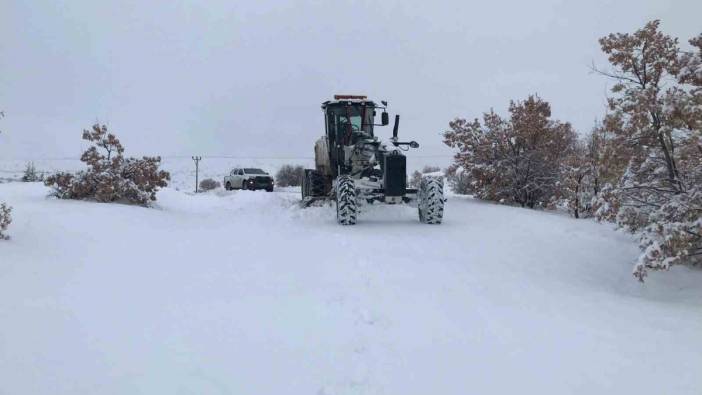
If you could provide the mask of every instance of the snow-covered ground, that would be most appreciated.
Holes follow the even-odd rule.
[[[631,237],[587,220],[575,220],[562,215],[488,204],[460,196],[448,199],[444,225],[420,225],[415,210],[404,206],[368,207],[355,227],[337,227],[332,206],[299,209],[297,192],[224,191],[195,195],[168,189],[161,191],[156,209],[50,199],[41,184],[0,183],[0,198],[15,206],[10,242],[0,242],[0,394],[606,394],[700,394],[702,390],[702,271],[682,268],[653,276],[642,286],[631,277],[631,264],[638,252]]]

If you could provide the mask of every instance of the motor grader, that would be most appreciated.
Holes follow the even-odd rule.
[[[381,203],[390,204],[406,204],[417,207],[420,222],[430,224],[438,224],[442,222],[444,208],[443,177],[424,176],[417,189],[407,187],[407,169],[405,152],[420,146],[416,141],[400,141],[398,137],[399,115],[395,116],[392,134],[387,143],[383,143],[375,134],[375,127],[389,125],[386,100],[378,104],[361,95],[335,95],[334,100],[326,101],[321,106],[325,119],[325,134],[318,139],[314,145],[315,159],[315,169],[305,169],[302,180],[302,205],[307,206],[318,200],[331,200],[336,203],[336,221],[342,225],[356,225],[360,207],[365,204]],[[380,124],[376,124],[376,116],[380,110]]]

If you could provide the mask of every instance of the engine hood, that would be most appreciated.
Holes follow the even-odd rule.
[[[272,180],[274,178],[268,174],[259,174],[257,175],[245,175],[245,179],[255,179],[258,177],[270,179]]]

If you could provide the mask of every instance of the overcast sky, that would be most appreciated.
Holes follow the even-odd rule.
[[[0,122],[0,157],[24,159],[81,155],[80,131],[99,120],[119,135],[130,154],[259,156],[264,157],[311,157],[314,140],[324,132],[320,104],[336,93],[364,94],[389,101],[391,114],[401,113],[400,136],[422,143],[420,155],[449,155],[439,136],[455,116],[474,118],[492,107],[504,114],[510,99],[521,99],[534,92],[551,103],[555,118],[570,122],[581,132],[587,131],[603,113],[608,81],[589,72],[589,64],[605,65],[596,40],[609,32],[632,32],[650,19],[661,18],[664,31],[684,41],[702,31],[702,1],[609,1],[605,0],[575,1],[536,0],[522,1],[400,1],[380,0],[361,2],[321,1],[70,1],[0,0],[0,109],[7,115]],[[378,133],[387,137],[391,129],[383,128]]]

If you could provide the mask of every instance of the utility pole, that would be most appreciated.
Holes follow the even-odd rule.
[[[202,158],[201,156],[193,156],[192,159],[195,163],[196,169],[196,177],[195,188],[195,192],[198,193],[199,172],[199,161],[203,159]]]

